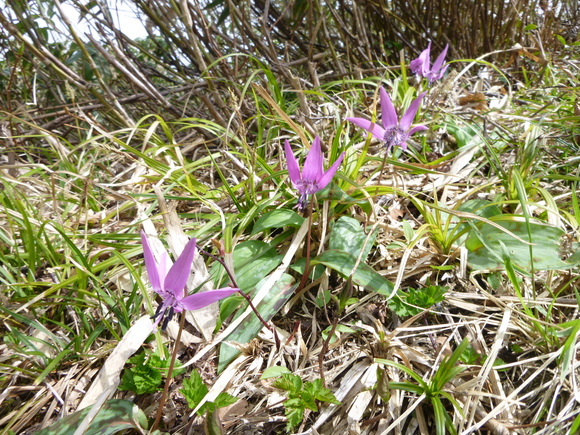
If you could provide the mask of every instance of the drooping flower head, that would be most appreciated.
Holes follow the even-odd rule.
[[[372,122],[363,118],[347,118],[348,121],[360,127],[369,132],[378,139],[384,142],[388,151],[395,146],[401,146],[405,151],[407,147],[407,141],[415,132],[428,129],[423,125],[418,125],[410,129],[410,127],[421,104],[421,100],[425,96],[426,92],[422,93],[411,104],[399,122],[396,111],[389,96],[382,86],[379,91],[380,95],[382,126]]]
[[[304,211],[308,202],[308,195],[313,194],[325,188],[330,182],[334,176],[344,157],[344,151],[327,171],[323,173],[323,156],[321,150],[320,138],[316,136],[313,142],[310,150],[307,156],[301,174],[298,162],[293,153],[288,140],[285,141],[285,151],[288,167],[289,176],[293,185],[298,191],[300,195],[297,206],[299,211]]]
[[[449,47],[448,43],[437,58],[431,68],[430,63],[430,54],[431,42],[429,42],[428,47],[422,52],[418,58],[410,62],[410,68],[412,72],[429,80],[429,84],[432,84],[433,82],[442,78],[449,65],[443,65],[447,51]]]
[[[196,310],[229,296],[240,289],[234,288],[226,288],[198,293],[186,296],[186,286],[191,270],[196,247],[196,240],[191,238],[173,265],[165,249],[157,262],[146,235],[141,230],[141,237],[146,268],[153,290],[160,295],[163,301],[159,306],[154,316],[155,320],[154,327],[158,325],[161,319],[165,317],[162,327],[163,331],[174,314],[187,310]]]

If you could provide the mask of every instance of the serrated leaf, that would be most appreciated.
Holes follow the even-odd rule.
[[[114,399],[106,402],[100,410],[90,424],[84,435],[111,435],[123,430],[135,429],[141,434],[147,427],[147,418],[141,409],[131,401]],[[37,432],[35,435],[73,435],[93,406],[90,406],[65,417],[48,427]]]
[[[394,288],[393,284],[364,263],[359,264],[353,276],[353,282],[358,285],[362,286],[368,291],[373,291],[386,296],[390,295]],[[347,278],[356,264],[356,259],[346,252],[334,250],[328,250],[312,260],[310,265],[322,264],[340,273]]]
[[[194,370],[190,375],[190,377],[183,380],[183,386],[180,390],[181,394],[186,398],[188,405],[191,409],[195,409],[205,396],[208,392],[208,388],[203,381],[200,375]],[[203,405],[197,412],[198,415],[203,415],[207,407]]]
[[[364,262],[373,246],[378,232],[378,227],[370,237],[365,233],[360,222],[353,218],[347,216],[343,216],[333,225],[329,243],[329,249],[342,251],[347,253],[356,258],[360,256],[364,246],[363,253],[361,257],[361,262]],[[365,244],[368,237],[368,241]]]
[[[300,227],[306,219],[292,210],[286,209],[280,209],[276,210],[273,210],[261,216],[255,224],[252,230],[252,235],[256,234],[267,229],[276,228],[282,228],[286,226]]]
[[[264,320],[267,322],[281,309],[293,294],[294,289],[292,285],[295,280],[289,275],[283,274],[279,280],[274,284],[272,288],[256,308]],[[251,314],[237,327],[235,331],[226,337],[224,341],[231,341],[239,343],[247,343],[257,336],[263,325],[255,314]],[[222,343],[220,349],[218,367],[218,372],[221,372],[240,352],[239,350],[227,345],[226,343]],[[238,314],[241,314],[246,309],[246,303],[239,309]],[[268,278],[265,276],[262,282]],[[259,288],[262,283],[258,283]]]
[[[314,396],[309,392],[307,390],[308,383],[305,387],[304,391],[302,391],[300,398],[305,408],[307,408],[315,412],[318,412],[318,408],[316,404],[316,400]]]
[[[296,375],[289,373],[284,374],[272,384],[275,388],[278,388],[289,392],[294,393],[298,392],[302,390],[302,381],[300,377]]]
[[[304,415],[304,407],[289,407],[285,406],[285,412],[287,419],[287,424],[286,428],[288,432],[291,432],[294,427],[301,423]]]
[[[304,389],[309,391],[316,400],[329,403],[336,404],[340,404],[330,389],[324,387],[323,383],[321,379],[317,379],[313,381],[306,384]]]
[[[230,405],[233,404],[239,400],[235,397],[225,392],[221,392],[216,398],[214,402],[217,408],[222,408]]]

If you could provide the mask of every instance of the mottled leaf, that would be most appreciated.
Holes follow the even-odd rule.
[[[265,321],[269,321],[284,305],[293,294],[294,286],[292,287],[293,279],[290,275],[284,274],[280,278],[256,308]],[[238,343],[249,343],[259,332],[264,327],[255,314],[251,314],[238,326],[234,332],[227,337],[224,341],[232,341]],[[218,372],[221,372],[240,352],[240,351],[224,343],[220,346],[220,353],[218,367]],[[245,303],[237,312],[241,314],[245,310],[247,305]],[[267,278],[268,277],[264,277],[264,282]],[[262,283],[257,286],[260,287]]]
[[[343,251],[356,258],[358,258],[364,246],[364,251],[361,258],[361,262],[365,261],[376,239],[378,232],[378,227],[370,237],[366,234],[360,222],[353,218],[347,216],[343,216],[333,225],[329,243],[329,249]],[[368,236],[368,240],[365,244]]]
[[[300,227],[304,221],[305,218],[292,210],[286,209],[277,209],[269,212],[260,217],[252,229],[252,235],[271,228],[282,228],[286,226]]]
[[[365,264],[360,262],[353,276],[353,282],[363,287],[367,290],[377,292],[386,296],[390,295],[394,287],[392,283]],[[338,272],[344,276],[349,276],[356,263],[356,258],[346,252],[335,250],[328,250],[312,260],[310,265],[322,264]]]
[[[141,433],[147,428],[147,418],[141,409],[131,401],[114,399],[105,403],[84,433],[84,435],[107,435],[114,434],[123,430],[134,429]],[[37,432],[36,435],[73,435],[80,424],[92,408],[92,405],[65,417],[48,427]]]

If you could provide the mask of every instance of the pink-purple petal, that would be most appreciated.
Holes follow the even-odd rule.
[[[431,43],[430,41],[428,47],[422,51],[418,58],[414,60],[410,63],[410,67],[412,72],[423,76],[429,72],[430,67],[429,62],[430,64],[430,51]]]
[[[375,137],[380,140],[384,140],[385,129],[377,124],[363,118],[345,118],[350,122],[367,131]]]
[[[142,229],[141,236],[145,264],[151,285],[154,291],[159,292],[162,288],[162,282],[164,275],[160,276],[158,265],[155,259],[145,232]]]
[[[339,157],[333,164],[323,175],[318,181],[317,184],[318,189],[321,190],[325,188],[330,182],[334,176],[343,160],[345,156],[344,151]]]
[[[436,73],[439,74],[442,66],[449,47],[448,43],[444,49],[441,53],[437,58],[432,67],[431,70]],[[441,77],[440,75],[439,78]]]
[[[389,96],[383,87],[380,87],[380,98],[381,108],[382,124],[385,129],[398,125],[398,117],[395,109]]]
[[[426,91],[418,96],[411,104],[401,119],[400,128],[407,131],[412,123],[419,108],[420,107],[422,98],[426,95]]]
[[[429,130],[427,129],[429,128],[423,125],[418,125],[409,130],[408,135],[409,137],[413,135],[415,133],[419,131]]]
[[[187,296],[181,300],[181,304],[185,309],[190,310],[194,310],[202,308],[214,302],[218,301],[227,297],[239,291],[239,289],[235,288],[228,288],[230,287],[221,289],[198,293]]]
[[[284,144],[289,176],[292,182],[292,183],[296,184],[301,178],[299,166],[298,162],[293,153],[290,144],[287,139]]]
[[[177,259],[169,271],[165,280],[164,287],[167,292],[172,294],[177,299],[181,299],[184,294],[184,290],[188,280],[191,271],[193,260],[195,254],[196,242],[195,238],[188,241],[182,252]]]
[[[302,180],[314,182],[322,176],[323,168],[323,159],[321,149],[320,139],[317,135],[313,142],[310,150],[307,156],[303,166],[302,175]]]
[[[422,73],[423,61],[421,58],[417,58],[410,62],[409,66],[411,71],[412,72],[416,74]]]

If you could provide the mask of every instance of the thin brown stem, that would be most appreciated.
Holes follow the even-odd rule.
[[[306,261],[303,276],[298,287],[297,286],[296,293],[297,293],[304,287],[309,276],[310,263],[311,251],[311,237],[313,218],[313,201],[311,201],[309,208],[309,222],[307,239],[306,256]]]
[[[158,426],[161,420],[163,412],[164,405],[166,401],[168,394],[169,387],[171,383],[172,373],[174,369],[176,359],[181,337],[185,322],[185,313],[184,310],[181,314],[179,327],[172,354],[165,384],[164,388],[159,404],[155,420],[151,428],[152,433]]]

